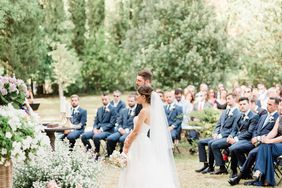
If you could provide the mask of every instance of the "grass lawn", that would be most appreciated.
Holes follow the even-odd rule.
[[[175,154],[176,163],[180,182],[182,188],[221,188],[230,187],[227,181],[229,175],[205,175],[197,173],[193,170],[200,168],[202,164],[198,162],[198,155],[190,155],[188,151],[188,145],[187,141],[183,138],[180,144],[180,154]],[[41,98],[35,99],[36,102],[40,102],[40,106],[37,112],[40,116],[42,121],[57,121],[60,119],[59,112],[59,100],[56,96],[52,98]],[[94,116],[98,107],[101,106],[100,97],[98,96],[85,96],[80,98],[80,107],[87,109],[88,117],[87,128],[91,128],[93,124]],[[105,174],[103,180],[103,188],[116,188],[119,176],[119,169],[117,169],[107,165],[105,165]],[[241,184],[235,187],[248,187]],[[125,97],[122,98],[125,99]]]

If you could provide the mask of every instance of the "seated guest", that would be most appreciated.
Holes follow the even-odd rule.
[[[238,162],[241,167],[243,165],[246,159],[244,153],[247,153],[243,150],[246,150],[244,146],[249,144],[252,137],[253,131],[254,131],[258,121],[259,117],[258,115],[251,111],[249,98],[243,97],[242,96],[239,100],[239,105],[241,113],[242,114],[240,118],[230,135],[228,136],[227,141],[228,146],[230,146],[229,149],[231,156],[231,177],[237,175],[237,168]]]
[[[100,146],[100,140],[105,139],[114,132],[114,128],[116,120],[116,109],[110,103],[110,98],[108,94],[103,94],[101,98],[102,100],[103,106],[99,108],[98,108],[93,127],[93,130],[82,134],[81,139],[83,143],[87,150],[92,149],[89,139],[93,139],[95,147],[96,158],[97,160],[99,156]]]
[[[123,147],[123,145],[126,138],[132,130],[133,128],[133,118],[135,117],[136,103],[136,95],[134,94],[130,94],[127,99],[128,107],[123,109],[122,110],[116,124],[115,131],[116,132],[107,137],[107,148],[108,156],[110,156],[113,152],[115,149],[117,142],[120,142],[121,144],[121,150]]]
[[[61,139],[67,138],[69,140],[70,144],[70,148],[73,148],[75,144],[77,138],[81,137],[80,136],[84,131],[86,125],[87,119],[87,111],[79,106],[79,96],[77,95],[72,95],[71,98],[71,118],[70,120],[73,125],[81,126],[80,127],[80,128],[76,130],[69,131],[65,131]]]
[[[167,117],[169,128],[168,128],[171,134],[173,141],[179,137],[180,136],[182,119],[183,119],[182,108],[174,103],[174,96],[173,92],[167,92],[166,96],[167,98],[167,105],[164,106],[166,115]]]
[[[256,180],[253,182],[249,182],[253,185],[264,186],[275,186],[274,169],[273,163],[276,158],[282,155],[282,116],[280,116],[278,120],[276,122],[273,129],[271,131],[267,136],[263,136],[261,140],[261,144],[262,143],[259,147],[255,166],[254,168],[255,172],[253,176]]]
[[[185,102],[185,100],[183,94],[183,90],[181,88],[177,88],[177,90],[176,88],[174,92],[175,98],[174,103],[179,106],[182,107],[183,107],[183,106]]]
[[[236,108],[236,96],[232,93],[231,93],[227,95],[226,101],[229,108],[223,111],[213,133],[213,137],[212,138],[202,139],[198,142],[199,160],[204,163],[204,166],[200,169],[195,171],[197,172],[218,174],[227,173],[227,169],[225,168],[221,152],[218,150],[214,150],[213,152],[212,148],[220,148],[222,144],[226,145],[226,139],[230,134],[238,121],[241,115],[240,111]],[[214,173],[214,160],[216,161],[216,165],[221,167],[216,171]],[[208,146],[209,156],[209,161],[207,161],[207,157],[206,153],[205,146]]]
[[[218,92],[220,92],[219,95],[218,99],[216,99],[215,104],[216,104],[216,108],[222,110],[226,109],[227,105],[226,100],[227,91],[224,89],[222,89]]]
[[[251,169],[256,159],[258,148],[257,146],[261,143],[261,140],[262,136],[266,135],[273,129],[275,122],[279,116],[277,109],[280,99],[276,98],[269,98],[267,104],[267,109],[268,113],[264,115],[261,116],[255,129],[252,136],[251,143],[245,143],[244,146],[244,151],[242,151],[239,147],[239,151],[233,150],[233,152],[243,155],[243,152],[248,153],[248,156],[245,162],[240,170],[240,173],[236,176],[228,181],[231,185],[235,185],[238,184],[241,178],[245,178],[249,177],[251,173]]]
[[[211,105],[207,100],[207,92],[203,91],[203,93],[202,91],[200,95],[199,93],[197,100],[194,105],[193,110],[196,111],[201,111],[205,108],[210,108],[212,107],[212,103]]]
[[[254,112],[260,116],[258,117],[260,117],[265,114],[267,114],[267,110],[266,110],[262,108],[257,105],[255,100],[253,99],[251,99],[251,110]]]
[[[114,107],[117,109],[115,110],[117,114],[118,115],[122,109],[126,107],[126,104],[120,99],[121,93],[121,92],[117,90],[113,92],[113,96],[114,98],[111,102],[110,104]]]

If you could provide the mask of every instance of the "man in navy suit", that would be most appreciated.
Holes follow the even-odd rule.
[[[87,150],[91,149],[91,145],[89,141],[89,139],[93,139],[95,147],[96,158],[97,160],[99,156],[100,146],[100,140],[105,139],[114,132],[114,128],[116,120],[116,112],[115,107],[113,107],[110,103],[110,98],[108,94],[103,94],[101,98],[102,100],[103,106],[99,108],[98,108],[93,127],[93,131],[86,132],[82,134],[81,139],[83,143]]]
[[[107,139],[107,148],[108,156],[110,156],[113,152],[115,149],[117,142],[120,142],[121,144],[121,150],[122,150],[124,142],[126,138],[132,130],[133,128],[134,123],[133,122],[133,118],[135,117],[136,103],[136,95],[134,94],[130,94],[127,99],[128,107],[121,110],[120,114],[117,120],[117,122],[115,126],[115,133],[111,134]]]
[[[70,119],[72,124],[75,125],[80,126],[80,128],[76,130],[70,131],[65,131],[63,136],[61,137],[62,141],[65,137],[69,140],[70,144],[70,146],[71,150],[74,146],[77,138],[81,137],[80,136],[84,131],[86,125],[87,119],[87,111],[79,106],[79,96],[77,95],[72,95],[71,98],[71,119]]]
[[[237,174],[237,170],[238,162],[240,166],[242,166],[246,160],[244,152],[240,152],[239,153],[240,149],[244,150],[244,146],[249,144],[259,119],[259,116],[250,109],[250,103],[249,98],[245,97],[241,97],[239,100],[239,105],[241,113],[242,114],[239,120],[235,126],[233,130],[227,139],[228,146],[230,146],[229,149],[231,156],[231,171],[232,169],[231,177],[235,177]]]
[[[151,71],[147,69],[142,69],[144,70],[139,71],[136,78],[136,88],[137,90],[140,86],[147,85],[151,86],[152,79],[152,75]],[[139,116],[138,115],[142,108],[142,105],[138,104],[137,104],[135,116]]]
[[[165,112],[166,114],[169,127],[168,129],[169,129],[173,141],[179,137],[181,132],[181,126],[183,118],[183,116],[182,107],[179,106],[174,103],[174,93],[172,92],[168,92],[166,98],[167,96],[167,105],[164,106]]]
[[[117,90],[113,92],[113,96],[114,98],[111,102],[110,104],[116,108],[116,112],[118,116],[119,115],[121,110],[125,108],[126,106],[125,102],[120,99],[121,93],[121,92]]]
[[[222,112],[222,113],[213,133],[213,138],[202,139],[198,142],[199,158],[200,162],[204,162],[204,166],[200,169],[195,171],[197,172],[218,174],[227,173],[227,169],[225,167],[220,150],[218,148],[222,148],[222,145],[226,145],[226,139],[230,134],[238,121],[241,115],[241,114],[237,107],[236,106],[236,95],[232,93],[229,93],[226,97],[228,108]],[[207,162],[207,157],[206,153],[205,146],[208,146],[209,154],[208,153],[209,158],[209,162]],[[216,165],[220,167],[217,171],[214,171],[214,160],[216,161]]]
[[[255,131],[254,131],[252,136],[251,143],[246,143],[244,146],[246,154],[248,152],[249,152],[248,156],[240,171],[239,175],[232,178],[228,181],[231,185],[235,185],[238,184],[241,178],[245,178],[250,176],[251,172],[252,165],[253,165],[256,159],[258,148],[259,143],[260,145],[261,137],[268,134],[272,129],[273,128],[276,121],[279,116],[279,114],[277,111],[280,100],[279,98],[269,98],[267,102],[267,109],[268,113],[264,115],[261,116],[256,127]],[[241,150],[237,152],[242,152]]]

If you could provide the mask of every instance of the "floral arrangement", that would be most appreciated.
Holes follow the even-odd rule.
[[[101,186],[101,180],[103,176],[103,169],[102,162],[96,162],[88,151],[86,153],[84,147],[77,144],[72,152],[69,151],[69,147],[68,142],[56,141],[56,150],[53,152],[50,147],[46,147],[44,152],[29,162],[25,164],[18,163],[15,165],[14,178],[14,187],[23,188],[28,188],[32,187],[37,188],[46,188],[47,184],[52,181],[56,183],[60,188],[72,188],[76,187],[91,188],[97,188]]]
[[[109,160],[110,164],[111,164],[116,167],[121,168],[123,168],[127,166],[127,155],[123,153],[119,153],[119,152],[115,150],[111,156],[110,156]]]
[[[26,161],[33,157],[44,145],[49,145],[49,139],[46,135],[42,133],[42,127],[38,123],[38,118],[34,113],[32,116],[28,116],[23,110],[18,110],[14,108],[10,103],[9,105],[5,106],[0,106],[0,165],[9,166],[11,159],[13,162],[22,161]]]
[[[19,108],[24,102],[27,95],[27,88],[23,80],[18,79],[9,77],[6,77],[0,76],[0,105],[8,105],[10,102],[15,108]]]

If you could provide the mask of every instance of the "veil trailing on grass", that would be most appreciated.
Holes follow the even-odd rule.
[[[150,126],[151,124],[150,131],[150,138],[154,147],[155,152],[159,166],[159,168],[163,170],[162,171],[164,176],[162,177],[163,181],[165,181],[173,188],[179,188],[180,186],[177,174],[176,169],[173,153],[172,151],[173,145],[170,133],[168,129],[168,124],[162,101],[161,100],[159,96],[156,92],[152,92],[151,97]]]

